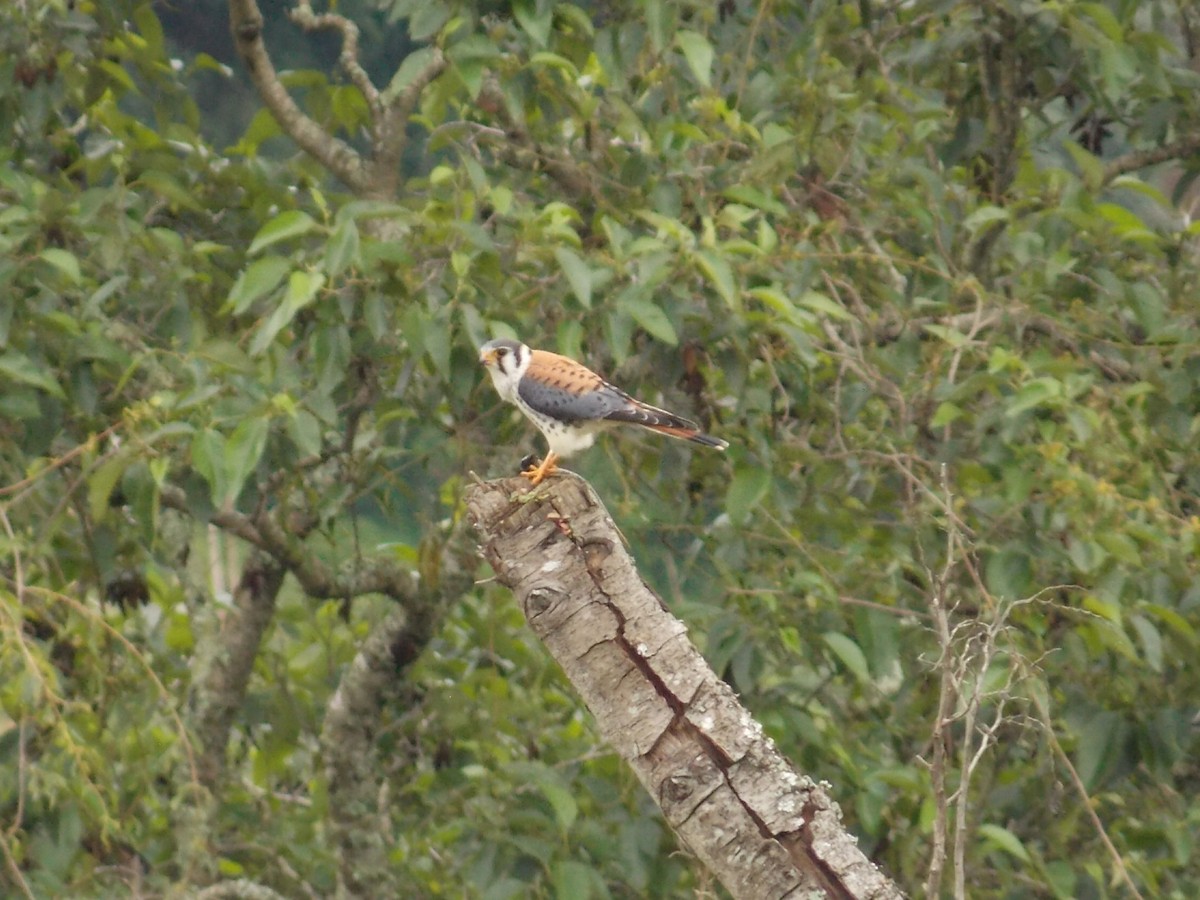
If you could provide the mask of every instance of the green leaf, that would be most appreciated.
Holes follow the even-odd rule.
[[[189,188],[182,184],[171,174],[155,170],[147,170],[139,175],[135,183],[152,191],[170,202],[174,207],[196,211],[202,210],[203,206],[197,202],[195,195]]]
[[[801,305],[815,312],[843,321],[849,321],[854,318],[846,309],[822,293],[810,290],[803,293],[798,300]]]
[[[555,250],[556,258],[569,283],[574,294],[581,304],[586,308],[591,308],[593,280],[592,272],[585,261],[571,249],[564,247],[560,247]]]
[[[750,296],[762,302],[764,306],[777,313],[789,323],[798,327],[811,326],[815,320],[809,315],[796,308],[790,298],[776,285],[750,288],[747,292]]]
[[[737,310],[740,306],[737,289],[732,269],[724,258],[713,251],[705,249],[698,252],[695,259],[697,266],[730,308]]]
[[[823,639],[826,644],[852,675],[862,684],[869,684],[871,680],[866,657],[859,645],[851,638],[838,632],[828,632],[823,635]]]
[[[730,483],[725,500],[725,509],[734,525],[740,526],[745,523],[754,507],[763,499],[770,487],[772,479],[770,469],[764,466],[738,468]]]
[[[289,325],[299,311],[311,303],[325,284],[325,277],[323,273],[298,270],[290,274],[287,288],[282,300],[265,323],[261,326],[251,342],[250,351],[252,355],[258,356],[271,344],[282,329]]]
[[[1097,534],[1096,538],[1100,545],[1113,557],[1135,569],[1140,569],[1143,565],[1142,557],[1137,544],[1128,534],[1119,531],[1103,530]]]
[[[960,418],[964,415],[964,411],[961,407],[949,402],[942,402],[938,407],[934,415],[930,421],[930,427],[937,428],[949,424]]]
[[[253,239],[246,253],[251,256],[276,243],[306,234],[318,227],[316,221],[302,210],[288,210],[279,214],[262,226]]]
[[[675,34],[675,44],[682,51],[686,61],[694,76],[701,85],[705,87],[711,86],[711,70],[714,57],[714,50],[705,36],[692,30],[681,30]]]
[[[1098,157],[1090,152],[1074,140],[1066,140],[1063,145],[1076,163],[1079,168],[1084,183],[1092,190],[1098,189],[1104,179],[1104,162]]]
[[[1162,635],[1154,625],[1149,620],[1138,614],[1134,614],[1129,617],[1129,621],[1137,634],[1143,649],[1143,653],[1146,663],[1154,672],[1159,673],[1163,672],[1164,658],[1164,651]]]
[[[1200,644],[1200,638],[1195,627],[1185,618],[1175,610],[1159,604],[1148,603],[1143,606],[1142,610],[1156,617],[1177,636],[1183,639],[1189,644],[1193,646]]]
[[[538,762],[516,763],[509,767],[509,774],[519,780],[526,781],[536,786],[549,803],[554,812],[556,821],[561,832],[566,833],[574,823],[578,815],[578,805],[564,778],[557,770]]]
[[[76,285],[81,283],[82,277],[78,259],[74,254],[64,249],[54,247],[50,247],[41,251],[40,258],[54,267],[67,277],[70,282]]]
[[[94,470],[87,479],[89,513],[94,522],[99,522],[106,516],[111,495],[117,483],[134,458],[128,450],[121,450],[114,454]]]
[[[985,581],[989,590],[995,595],[1002,598],[1015,599],[1027,596],[1029,592],[1031,576],[1031,566],[1028,553],[1016,547],[1007,547],[989,556],[985,565]]]
[[[1079,730],[1076,754],[1076,770],[1090,792],[1098,785],[1107,772],[1113,768],[1123,754],[1127,728],[1116,712],[1100,711],[1092,716]]]
[[[647,31],[651,44],[651,48],[655,54],[661,53],[667,45],[667,40],[670,30],[674,23],[673,8],[666,0],[644,0],[643,9]]]
[[[578,69],[571,61],[561,55],[545,51],[540,51],[533,54],[529,60],[530,68],[542,67],[559,69],[564,72],[567,77],[575,81],[579,76]]]
[[[1020,388],[1014,398],[1007,405],[1005,409],[1005,416],[1013,417],[1036,407],[1049,404],[1062,398],[1063,394],[1063,385],[1059,380],[1049,377],[1041,377],[1026,383]]]
[[[349,268],[356,266],[360,263],[360,240],[356,222],[349,218],[342,221],[336,226],[330,239],[326,246],[323,264],[324,271],[331,277],[335,277]]]
[[[322,430],[319,421],[306,410],[300,409],[287,419],[287,429],[289,437],[300,453],[306,455],[314,455],[320,452],[322,445]]]
[[[23,354],[15,350],[8,350],[0,356],[0,375],[7,379],[35,387],[59,399],[65,400],[66,396],[60,385],[45,369]]]
[[[585,900],[596,895],[592,887],[600,877],[592,867],[574,860],[564,860],[553,863],[552,874],[554,889],[554,896],[560,900]]]
[[[737,184],[726,188],[722,192],[723,196],[732,201],[745,204],[779,216],[786,216],[789,212],[784,205],[757,187],[741,184]]]
[[[161,23],[149,5],[143,5],[136,6],[132,13],[132,19],[137,28],[138,32],[146,42],[151,53],[155,56],[161,56],[164,52],[164,37]]]
[[[938,324],[926,324],[922,326],[925,331],[939,338],[953,348],[957,348],[965,346],[969,341],[968,337],[964,334],[956,329]]]
[[[985,227],[997,222],[1006,221],[1010,218],[1010,212],[1006,208],[990,205],[979,208],[965,218],[963,222],[963,228],[973,235]]]
[[[194,435],[190,449],[192,466],[209,485],[211,498],[214,506],[221,507],[225,495],[228,478],[225,456],[225,438],[220,432],[212,428],[200,430]]]
[[[678,344],[678,337],[673,325],[664,311],[649,298],[626,300],[622,305],[629,313],[633,320],[648,333],[660,341],[669,345],[674,346]]]
[[[433,60],[435,51],[434,47],[421,47],[406,55],[398,67],[383,94],[383,100],[388,101],[400,95],[426,68]],[[496,52],[493,45],[492,50],[493,56]]]
[[[446,23],[450,18],[453,11],[451,7],[446,4],[437,2],[424,2],[416,5],[414,10],[409,19],[409,33],[412,40],[419,43],[432,38]]]
[[[978,834],[985,853],[992,849],[998,849],[1027,865],[1031,860],[1028,852],[1017,836],[1007,829],[993,824],[981,824],[978,829]]]
[[[515,0],[511,7],[513,15],[520,27],[528,33],[539,47],[546,47],[551,33],[553,8],[551,2],[538,2],[538,0]]]
[[[256,300],[278,287],[285,275],[291,268],[291,262],[281,256],[269,255],[253,261],[240,273],[230,291],[223,308],[224,312],[240,315]]]
[[[225,445],[225,469],[228,474],[228,480],[225,489],[225,496],[220,499],[229,504],[235,501],[248,477],[255,469],[265,449],[269,428],[269,421],[264,415],[243,419],[233,431]]]

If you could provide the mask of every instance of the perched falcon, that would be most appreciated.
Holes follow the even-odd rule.
[[[726,441],[704,434],[696,423],[637,400],[574,360],[555,353],[532,349],[515,339],[494,339],[480,347],[480,359],[502,399],[515,405],[539,428],[548,441],[549,451],[541,463],[522,473],[535,486],[555,469],[558,459],[570,456],[591,446],[598,432],[616,424],[631,424],[721,450],[728,446]]]

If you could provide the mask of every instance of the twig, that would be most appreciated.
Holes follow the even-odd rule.
[[[328,12],[317,14],[312,9],[311,0],[297,0],[297,6],[288,12],[289,18],[303,29],[310,31],[326,29],[338,31],[342,38],[342,47],[339,57],[339,62],[346,74],[363,95],[374,116],[378,116],[381,110],[379,93],[360,63],[358,57],[359,28],[353,20],[339,14]]]
[[[20,889],[23,895],[30,900],[36,900],[35,895],[32,891],[13,855],[6,835],[0,835],[0,850],[3,854],[5,862],[13,881]]]
[[[51,461],[48,466],[12,484],[0,488],[0,497],[16,494],[31,486],[39,479],[51,472],[62,467],[82,453],[95,448],[98,443],[112,435],[125,423],[123,421],[115,423],[97,434],[90,437],[85,441],[59,457]]]
[[[1057,738],[1048,708],[1040,692],[1034,691],[1031,696],[1051,748],[1056,758],[1068,773],[1072,784],[1080,798],[1081,804],[1093,827],[1107,851],[1118,874],[1134,898],[1143,900],[1143,896],[1138,890],[1129,873],[1119,852],[1109,837],[1103,823],[1095,809],[1086,787]]]

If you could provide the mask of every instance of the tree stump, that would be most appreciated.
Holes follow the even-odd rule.
[[[466,493],[467,506],[497,580],[513,591],[527,619],[595,717],[603,736],[634,770],[682,844],[708,867],[735,898],[899,898],[903,894],[862,852],[842,824],[840,810],[823,785],[796,771],[689,640],[686,627],[641,579],[618,531],[593,489],[580,477],[562,471],[535,489],[519,478],[474,484]]]

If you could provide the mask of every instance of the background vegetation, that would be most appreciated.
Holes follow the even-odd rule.
[[[474,347],[509,333],[585,360],[632,391],[700,418],[733,445],[724,457],[672,443],[610,438],[573,466],[597,486],[652,582],[791,760],[832,787],[865,849],[912,893],[963,890],[975,897],[1193,897],[1200,888],[1196,697],[1200,697],[1198,227],[1189,217],[1200,160],[1200,15],[1186,0],[628,3],[356,2],[336,9],[358,24],[361,69],[389,102],[414,87],[391,180],[352,184],[295,147],[243,77],[223,4],[35,1],[0,7],[0,886],[10,896],[105,896],[268,886],[285,896],[689,896],[714,889],[678,849],[501,591],[477,567],[458,501],[467,474],[507,475],[538,440],[481,378]],[[301,111],[348,150],[379,159],[364,83],[338,62],[342,32],[304,29],[264,2],[266,45]]]

